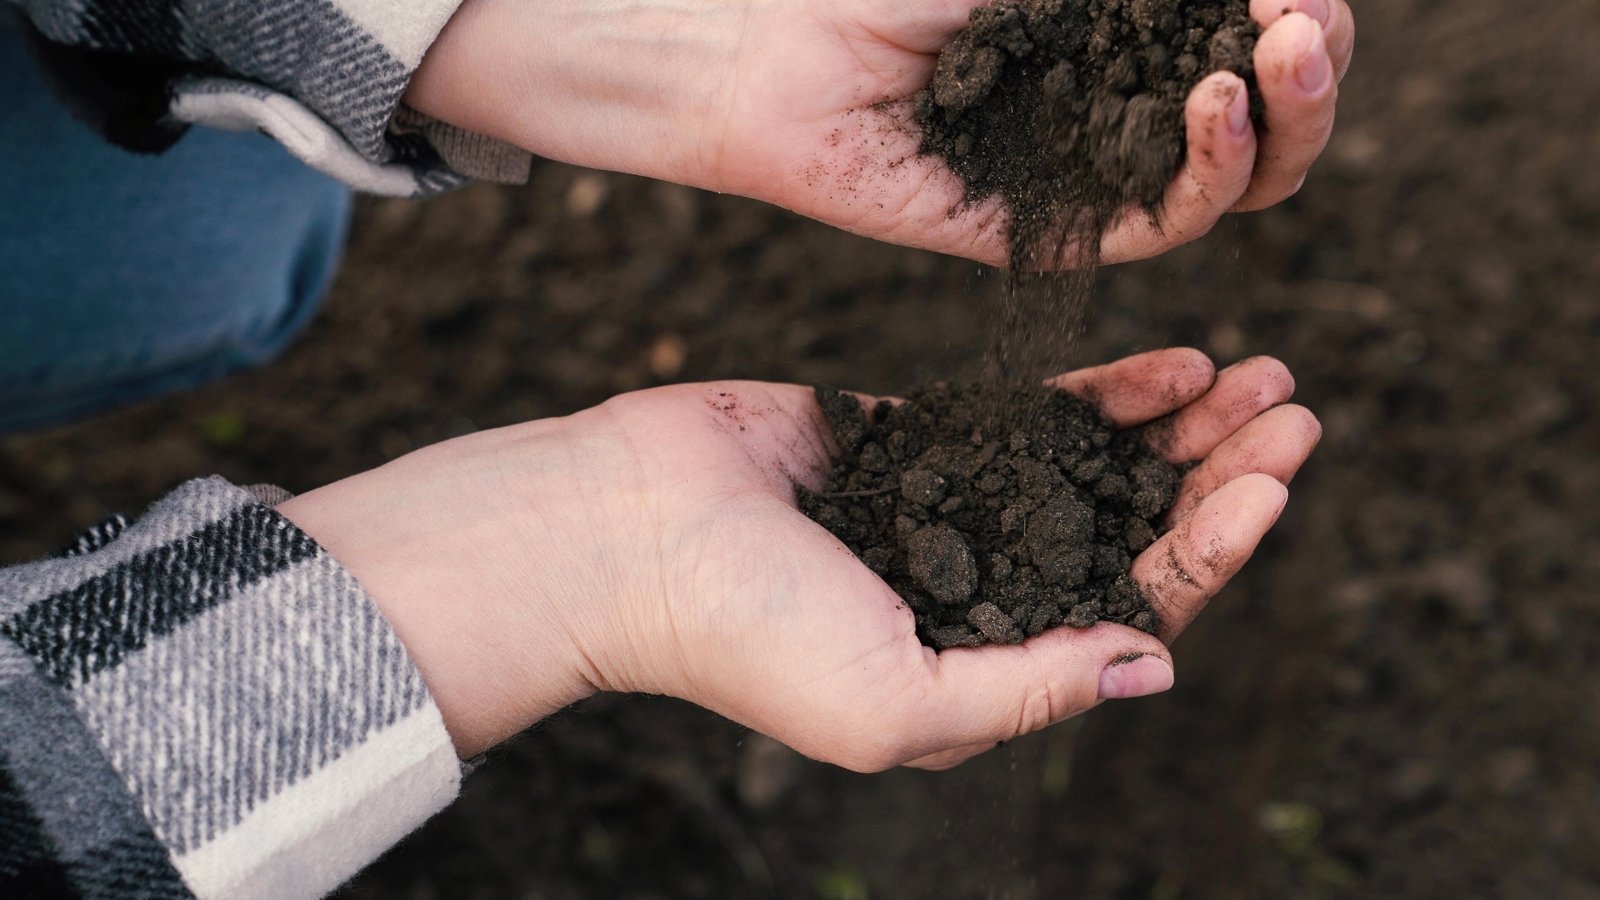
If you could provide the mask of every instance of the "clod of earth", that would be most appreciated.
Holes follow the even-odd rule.
[[[879,403],[869,414],[853,396],[818,387],[817,398],[842,452],[823,491],[801,491],[801,510],[832,532],[903,597],[914,614],[919,639],[936,648],[1016,643],[1061,625],[1084,629],[1105,620],[1156,633],[1160,619],[1128,573],[1133,557],[1153,543],[1179,488],[1180,473],[1150,450],[1138,431],[1114,429],[1090,404],[1063,391],[936,386],[914,393],[902,404]]]
[[[1187,152],[1183,106],[1191,89],[1214,71],[1229,70],[1241,75],[1250,93],[1252,114],[1259,123],[1263,108],[1255,83],[1253,52],[1260,29],[1249,16],[1247,0],[999,0],[971,11],[969,25],[941,51],[931,85],[915,97],[916,116],[923,133],[923,151],[940,157],[964,180],[969,200],[1001,196],[1009,207],[1013,269],[1052,263],[1064,252],[1085,252],[1092,264],[1105,230],[1131,205],[1154,213]]]

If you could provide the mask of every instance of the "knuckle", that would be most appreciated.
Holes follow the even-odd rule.
[[[1056,721],[1056,702],[1052,685],[1047,681],[1029,690],[1022,702],[1013,737],[1019,737],[1042,729]]]
[[[1072,677],[1069,673],[1049,670],[1037,663],[1034,670],[1034,684],[1024,696],[1020,706],[1012,737],[1018,737],[1041,730],[1064,720],[1092,706],[1097,692],[1098,677],[1085,679]]]

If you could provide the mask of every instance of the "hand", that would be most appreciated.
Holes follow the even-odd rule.
[[[795,482],[820,489],[831,463],[832,439],[809,388],[741,382],[675,386],[624,395],[583,413],[459,438],[291,500],[279,508],[353,572],[391,620],[430,686],[461,754],[472,755],[596,690],[651,692],[689,699],[819,759],[864,771],[904,764],[940,768],[1111,699],[1161,692],[1173,683],[1169,644],[1245,561],[1285,504],[1287,483],[1321,435],[1312,414],[1287,402],[1294,384],[1281,364],[1262,357],[1219,373],[1196,351],[1170,349],[1063,376],[1062,387],[1097,399],[1106,415],[1125,427],[1172,415],[1159,448],[1172,461],[1204,460],[1185,478],[1169,533],[1136,559],[1133,570],[1166,624],[1159,638],[1113,623],[1053,630],[1018,645],[934,652],[917,641],[911,614],[893,592],[829,533],[796,510]]]
[[[427,56],[407,95],[407,103],[442,120],[515,143],[546,157],[758,198],[866,236],[1003,265],[1007,257],[1005,219],[998,201],[963,207],[961,182],[941,161],[920,155],[905,101],[929,82],[939,49],[965,25],[974,0],[710,0],[606,4],[593,0],[466,0]],[[1255,210],[1281,201],[1297,190],[1331,134],[1338,87],[1353,52],[1354,20],[1346,0],[1251,0],[1251,12],[1266,29],[1254,56],[1266,106],[1265,130],[1229,130],[1229,107],[1247,102],[1238,76],[1219,72],[1197,86],[1187,103],[1188,158],[1167,193],[1158,220],[1133,209],[1103,239],[1102,260],[1116,262],[1152,256],[1205,234],[1225,212]]]

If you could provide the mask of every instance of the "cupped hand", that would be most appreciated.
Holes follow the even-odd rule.
[[[821,488],[835,447],[809,388],[740,382],[676,386],[628,394],[577,415],[458,438],[287,502],[280,508],[351,570],[390,618],[424,674],[463,755],[475,753],[597,689],[668,694],[700,704],[816,758],[866,772],[903,764],[942,767],[1110,700],[1159,692],[1173,683],[1170,643],[1247,559],[1284,506],[1287,484],[1321,435],[1309,411],[1287,404],[1293,380],[1277,361],[1255,358],[1217,373],[1198,351],[1170,349],[1063,376],[1060,386],[1093,399],[1120,426],[1163,420],[1149,431],[1159,451],[1174,462],[1200,461],[1184,479],[1168,533],[1137,558],[1132,571],[1162,616],[1159,638],[1111,623],[1053,630],[1018,645],[933,651],[919,643],[907,606],[840,542],[796,508],[796,485]]]
[[[646,1],[621,5],[549,0],[467,0],[426,59],[407,96],[407,102],[446,121],[511,141],[542,155],[594,167],[647,175],[765,200],[859,234],[1001,265],[1007,260],[1007,221],[999,200],[966,204],[961,180],[935,157],[921,156],[909,101],[932,77],[938,52],[966,23],[974,0],[700,0],[689,4]],[[1116,262],[1152,256],[1205,234],[1225,213],[1271,206],[1296,192],[1332,133],[1338,87],[1354,52],[1354,19],[1346,0],[1251,0],[1251,13],[1265,28],[1254,56],[1266,112],[1262,130],[1250,125],[1243,82],[1230,72],[1213,74],[1194,89],[1185,109],[1189,153],[1155,217],[1130,208],[1103,238],[1101,261]]]

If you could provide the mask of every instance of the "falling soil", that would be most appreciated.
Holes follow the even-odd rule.
[[[1060,623],[1084,628],[1104,619],[1156,632],[1158,618],[1127,573],[1133,556],[1150,544],[1176,490],[1177,472],[1105,423],[1091,406],[1062,392],[1032,389],[1076,338],[1093,274],[1029,282],[1022,273],[1073,263],[1092,273],[1104,233],[1128,207],[1154,215],[1185,154],[1184,104],[1188,93],[1206,76],[1223,68],[1239,73],[1255,96],[1252,56],[1259,31],[1244,0],[1000,0],[972,11],[969,25],[942,50],[931,84],[915,98],[924,151],[942,157],[964,181],[969,201],[1001,196],[1009,211],[1011,271],[989,349],[984,385],[968,389],[930,388],[900,407],[881,407],[872,423],[851,397],[818,391],[844,452],[825,493],[806,496],[805,511],[837,535],[908,601],[923,642],[939,648],[1020,642]]]
[[[802,492],[802,509],[838,537],[902,596],[915,614],[919,639],[935,648],[972,647],[988,643],[1014,644],[1060,624],[1084,629],[1103,619],[1155,633],[1161,623],[1128,572],[1132,558],[1156,540],[1162,517],[1175,499],[1180,473],[1145,447],[1137,431],[1115,429],[1088,403],[1063,391],[1027,392],[998,405],[1014,415],[995,421],[994,389],[939,385],[913,394],[902,404],[879,403],[870,415],[853,396],[819,387],[817,397],[843,451],[823,492]]]
[[[1256,86],[1252,53],[1261,29],[1249,16],[1247,0],[999,0],[971,11],[970,24],[941,51],[931,84],[914,98],[924,153],[941,157],[964,182],[969,202],[1001,197],[1008,213],[1009,271],[991,325],[984,370],[987,381],[1015,386],[1036,382],[1077,362],[1072,355],[1087,308],[1104,235],[1124,213],[1139,209],[1161,225],[1159,205],[1186,155],[1184,105],[1191,90],[1213,71],[1229,70],[1241,75],[1250,93],[1252,114],[1259,122],[1262,105]],[[1065,275],[1029,275],[1076,269]]]
[[[964,180],[969,200],[1001,196],[1010,210],[1012,271],[1059,268],[1062,262],[1093,266],[1103,234],[1124,210],[1135,206],[1155,215],[1166,188],[1178,172],[1186,150],[1184,108],[1187,95],[1204,78],[1220,69],[1239,73],[1252,93],[1252,111],[1258,118],[1262,103],[1256,90],[1252,55],[1260,28],[1249,16],[1247,0],[1001,0],[972,10],[970,24],[941,51],[932,84],[916,97],[917,118],[924,134],[923,151],[941,157]]]

